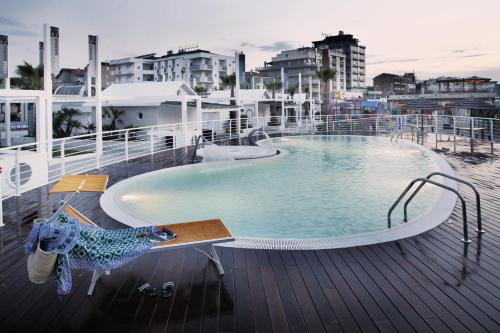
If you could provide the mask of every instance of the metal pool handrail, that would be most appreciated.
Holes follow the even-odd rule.
[[[472,242],[468,239],[467,220],[466,207],[466,203],[463,197],[457,190],[450,187],[423,177],[420,177],[413,180],[406,188],[389,210],[388,215],[388,228],[391,228],[391,216],[392,212],[403,198],[413,186],[415,184],[418,182],[422,182],[423,184],[428,183],[437,186],[455,193],[460,200],[462,204],[463,225],[463,229],[464,237],[462,240],[464,243],[468,243]]]
[[[446,174],[441,172],[433,172],[428,175],[425,179],[429,179],[434,176],[440,176],[451,179],[464,184],[470,187],[475,193],[476,198],[477,214],[477,227],[476,231],[480,234],[484,233],[486,231],[482,227],[481,209],[480,202],[480,195],[475,186],[471,183],[462,179],[452,176]],[[419,184],[419,186],[406,201],[404,205],[404,221],[407,222],[407,207],[410,201],[412,200],[425,184],[426,183]]]

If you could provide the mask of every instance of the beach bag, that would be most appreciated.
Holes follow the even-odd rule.
[[[49,252],[43,251],[38,242],[38,245],[35,252],[29,255],[27,261],[27,266],[28,274],[30,281],[36,284],[41,284],[45,283],[50,279],[52,275],[54,270],[57,257],[58,254],[54,252]]]

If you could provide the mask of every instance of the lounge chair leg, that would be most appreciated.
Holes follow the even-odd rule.
[[[213,245],[209,245],[209,248],[210,254],[198,248],[192,248],[195,250],[205,255],[215,264],[218,271],[219,275],[224,275],[224,271],[219,258],[217,254]]]
[[[88,290],[87,295],[92,295],[96,284],[100,277],[104,274],[109,275],[109,271],[104,272],[100,271],[94,271],[93,274],[91,282]]]
[[[213,261],[217,268],[219,273],[219,275],[224,275],[224,271],[221,263],[217,253],[213,245],[209,245],[209,249],[211,254],[211,260]]]

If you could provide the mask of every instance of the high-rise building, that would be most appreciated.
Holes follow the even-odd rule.
[[[58,73],[60,68],[59,65],[59,54],[60,50],[59,45],[59,28],[57,27],[52,27],[51,25],[50,29],[51,47],[51,65],[52,69],[51,74],[55,77]]]
[[[245,54],[242,52],[240,52],[239,54],[238,52],[239,70],[239,75],[240,87],[242,87],[245,85],[246,79],[245,70],[246,66],[245,61]]]
[[[39,41],[39,65],[43,65],[44,61],[43,60],[44,47],[44,43],[43,41]]]
[[[8,69],[8,36],[4,35],[0,35],[0,79],[4,79],[8,77],[9,76]]]
[[[335,36],[327,36],[322,40],[313,42],[314,46],[318,48],[326,47],[332,50],[342,50],[346,56],[346,86],[347,90],[360,90],[365,87],[366,75],[366,46],[361,45],[358,39],[354,38],[352,34],[346,34],[342,31],[339,31],[339,34]]]
[[[115,67],[113,74],[116,83],[124,83],[148,81],[186,81],[191,87],[200,86],[204,87],[209,91],[220,89],[220,77],[233,74],[235,71],[235,57],[216,54],[209,51],[199,49],[196,47],[182,47],[178,52],[168,51],[166,55],[159,57],[154,53],[128,58],[113,60],[109,63]],[[245,63],[244,54],[240,54],[240,71],[243,70],[243,81],[239,82],[244,82]]]
[[[316,71],[327,67],[334,69],[337,73],[336,80],[332,81],[331,91],[336,91],[340,93],[345,92],[345,56],[342,51],[325,49],[321,50],[311,47],[303,47],[295,49],[283,51],[272,58],[270,62],[265,62],[264,67],[256,68],[263,76],[272,77],[277,80],[281,80],[281,69],[284,68],[284,80],[283,84],[285,90],[299,83],[298,78],[300,72],[302,81],[303,88],[308,87],[309,80],[312,79],[312,94],[313,98],[320,98],[320,93],[319,89],[321,84],[316,74]]]

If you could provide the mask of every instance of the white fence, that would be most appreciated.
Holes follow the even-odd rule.
[[[198,135],[202,135],[208,140],[214,142],[226,142],[232,139],[245,137],[252,129],[263,128],[269,135],[289,135],[322,133],[330,134],[377,135],[390,136],[394,139],[404,138],[422,143],[432,141],[436,148],[446,148],[458,152],[479,152],[493,154],[496,142],[500,142],[500,119],[413,115],[401,116],[363,115],[343,115],[339,116],[316,116],[312,118],[284,117],[274,117],[243,119],[241,124],[242,130],[238,136],[235,119],[194,123],[184,123],[117,130],[102,133],[102,137],[95,134],[82,135],[4,148],[0,149],[0,165],[2,169],[0,186],[1,192],[0,198],[5,199],[12,196],[19,196],[23,193],[58,180],[62,175],[82,173],[127,160],[193,145]],[[98,142],[102,142],[102,149],[98,148]]]

